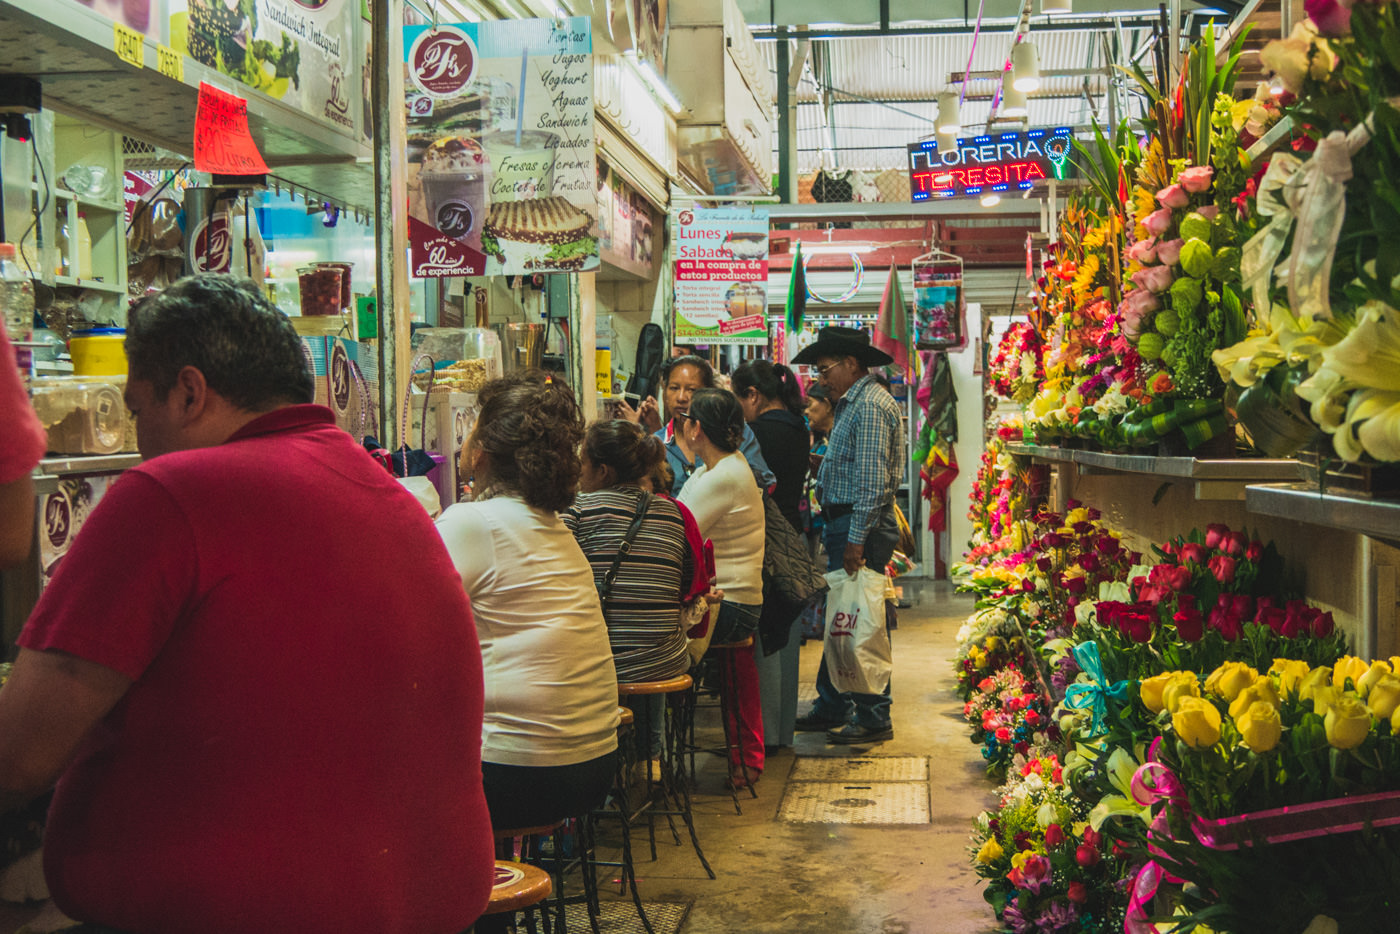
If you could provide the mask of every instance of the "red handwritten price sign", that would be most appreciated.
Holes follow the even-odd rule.
[[[194,165],[196,170],[220,174],[243,175],[266,174],[268,169],[249,131],[246,100],[220,90],[206,83],[200,83],[194,135]]]

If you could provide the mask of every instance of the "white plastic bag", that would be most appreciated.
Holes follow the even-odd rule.
[[[862,566],[854,577],[839,569],[824,575],[830,587],[826,600],[824,654],[831,682],[839,691],[863,694],[880,694],[889,685],[892,663],[892,651],[886,625],[885,601],[887,584],[885,575]]]

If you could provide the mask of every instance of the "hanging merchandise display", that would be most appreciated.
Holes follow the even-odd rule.
[[[963,285],[963,263],[960,257],[942,250],[936,249],[916,258],[912,264],[915,299],[914,303],[915,315],[914,327],[916,343],[919,349],[943,350],[960,349],[966,346],[966,309]]]
[[[858,253],[853,252],[849,254],[853,268],[852,281],[845,291],[835,297],[828,297],[819,293],[808,284],[807,293],[810,297],[820,302],[831,304],[839,304],[848,302],[858,293],[863,283],[864,273],[864,267]],[[802,261],[805,278],[809,271],[807,267],[815,253],[809,253]]]
[[[681,344],[740,344],[763,345],[767,343],[768,209],[758,206],[710,208],[696,206],[678,212],[676,232],[675,297],[675,342]]]
[[[592,270],[600,264],[598,252],[591,21],[577,17],[404,27],[408,129],[409,238],[412,276],[515,275]]]

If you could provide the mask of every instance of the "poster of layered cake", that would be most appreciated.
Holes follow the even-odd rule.
[[[599,267],[595,158],[591,22],[585,17],[406,26],[403,41],[408,137],[409,234],[411,273],[416,278],[585,271]]]

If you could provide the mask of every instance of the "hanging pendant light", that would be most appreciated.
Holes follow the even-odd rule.
[[[939,134],[950,134],[954,136],[961,130],[958,96],[954,91],[944,91],[938,95],[937,102],[938,103],[936,129]]]
[[[936,136],[937,147],[940,154],[955,154],[959,150],[957,132],[949,133],[938,132]]]
[[[1003,116],[1010,117],[1025,118],[1028,114],[1028,107],[1025,93],[1015,88],[1013,71],[1007,71],[1003,73],[1002,86],[1002,99],[1000,112]]]
[[[1024,93],[1037,91],[1040,86],[1040,69],[1038,51],[1031,41],[1023,41],[1014,45],[1011,57],[1014,88]]]
[[[1072,4],[1072,0],[1042,0],[1041,5],[1041,13],[1047,15],[1055,15],[1069,13],[1073,13]]]

